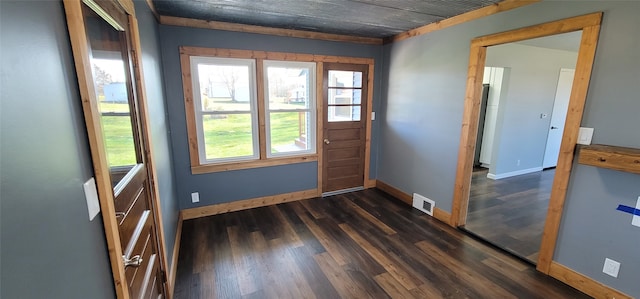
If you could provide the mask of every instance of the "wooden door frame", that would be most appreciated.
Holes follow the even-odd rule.
[[[350,59],[344,56],[345,60],[333,61],[318,61],[316,67],[316,151],[318,156],[317,163],[318,167],[317,184],[317,196],[321,197],[323,192],[324,156],[324,108],[324,98],[325,94],[324,89],[324,74],[325,62],[330,63],[351,64],[368,65],[367,84],[366,113],[365,120],[365,140],[364,183],[364,188],[373,188],[376,184],[375,180],[370,179],[371,135],[372,126],[373,98],[374,72],[374,59]]]
[[[497,45],[552,35],[582,30],[582,36],[576,66],[576,74],[574,78],[563,136],[546,219],[538,261],[537,269],[545,274],[549,273],[555,248],[573,161],[579,129],[581,122],[592,70],[603,12],[589,14],[546,23],[476,38],[471,41],[469,63],[462,126],[451,217],[449,222],[451,226],[457,227],[465,224],[467,213],[474,155],[479,117],[482,83],[487,47]]]
[[[100,120],[100,113],[93,83],[93,78],[86,32],[82,10],[83,0],[63,0],[78,82],[87,132],[100,205],[116,294],[118,298],[129,298],[129,292],[123,263],[121,242],[118,231],[118,222],[115,215],[114,198],[109,169]],[[143,77],[140,40],[137,21],[134,10],[134,3],[130,0],[111,0],[115,4],[123,9],[128,16],[129,26],[128,30],[131,38],[131,50],[135,82],[131,82],[135,87],[136,92],[142,143],[145,149],[141,153],[147,169],[147,176],[150,187],[151,205],[158,241],[158,253],[160,257],[161,270],[167,275],[167,260],[164,231],[162,225],[162,216],[159,201],[159,191],[157,185],[157,175],[153,162],[153,152],[149,129],[150,125]],[[169,299],[172,296],[170,282],[167,278],[164,289]]]

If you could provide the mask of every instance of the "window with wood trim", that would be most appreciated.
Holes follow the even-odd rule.
[[[317,123],[316,106],[316,61],[298,61],[294,59],[272,60],[257,59],[250,55],[237,55],[233,57],[222,57],[208,53],[187,53],[183,51],[181,56],[191,163],[193,173],[201,173],[313,161],[317,160],[316,149],[316,127]]]
[[[197,56],[191,56],[190,60],[192,77],[194,114],[197,134],[199,159],[202,164],[230,162],[259,159],[258,127],[255,78],[256,69],[254,59],[244,59],[220,58]]]
[[[315,131],[316,118],[315,111],[315,63],[310,62],[264,61],[265,94],[264,98],[265,104],[267,157],[280,157],[294,154],[315,153]]]

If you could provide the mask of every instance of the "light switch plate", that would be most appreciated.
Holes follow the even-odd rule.
[[[607,258],[605,258],[605,264],[604,262],[603,272],[613,277],[617,277],[619,273],[620,265],[620,263],[614,260]]]
[[[376,114],[377,113],[373,112],[371,114],[371,119],[372,121],[375,120],[376,116]]]
[[[89,215],[89,219],[91,222],[100,211],[100,207],[95,180],[93,177],[83,184],[83,186]]]
[[[595,128],[580,127],[579,132],[577,143],[579,144],[586,145],[590,145],[592,140],[594,129]]]

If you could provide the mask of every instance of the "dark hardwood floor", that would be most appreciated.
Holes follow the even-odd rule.
[[[533,263],[537,263],[538,253],[540,247],[555,169],[545,170],[545,171],[528,174],[497,180],[487,179],[487,170],[477,170],[473,172],[467,219],[467,223],[464,228],[468,231],[491,243]]]
[[[184,221],[176,279],[175,298],[460,298],[587,298],[589,297],[552,278],[538,272],[528,264],[492,248],[400,202],[379,190],[373,189],[324,198],[318,198]]]

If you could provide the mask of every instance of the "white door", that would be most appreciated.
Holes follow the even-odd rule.
[[[504,68],[500,67],[485,67],[483,83],[487,83],[490,85],[485,115],[484,132],[483,130],[480,156],[479,160],[484,167],[488,167],[492,162],[493,147],[498,116],[498,110],[502,94],[504,75]]]
[[[566,69],[562,68],[560,72],[554,103],[546,146],[543,162],[543,168],[556,167],[562,139],[565,122],[570,98],[575,69]]]

